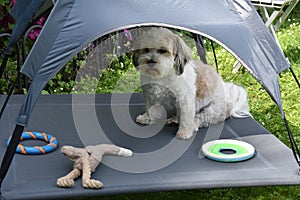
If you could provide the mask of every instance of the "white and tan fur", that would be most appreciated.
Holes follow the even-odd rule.
[[[221,77],[210,66],[205,64],[198,60],[193,60],[191,50],[182,39],[171,31],[165,28],[151,27],[137,41],[135,47],[135,52],[133,58],[135,66],[140,70],[141,76],[141,82],[146,104],[146,112],[135,119],[139,124],[149,124],[154,123],[167,113],[168,117],[166,124],[175,123],[179,123],[179,128],[176,137],[183,139],[189,139],[199,127],[204,127],[221,122],[230,116],[239,117],[245,117],[250,116],[246,90],[232,83],[224,83]]]

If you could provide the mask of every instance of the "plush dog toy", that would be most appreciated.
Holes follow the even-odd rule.
[[[82,187],[87,188],[98,189],[103,187],[103,183],[98,180],[91,179],[91,173],[94,172],[97,167],[102,160],[102,156],[106,154],[110,155],[114,155],[127,157],[132,156],[133,152],[131,150],[108,144],[101,144],[93,146],[88,146],[84,148],[78,148],[71,146],[63,146],[60,151],[72,161],[74,162],[73,166],[73,170],[65,176],[57,179],[57,186],[67,188],[74,186],[74,180],[82,174]]]

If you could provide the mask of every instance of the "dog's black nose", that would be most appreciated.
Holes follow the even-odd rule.
[[[151,59],[152,60],[148,60],[147,63],[147,65],[150,67],[154,67],[154,66],[157,62]]]

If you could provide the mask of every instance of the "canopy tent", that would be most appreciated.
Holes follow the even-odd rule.
[[[133,1],[119,3],[123,5],[116,6],[115,2],[101,1],[92,1],[87,5],[82,1],[58,1],[55,5],[39,37],[35,43],[22,68],[21,72],[33,80],[19,117],[16,123],[26,126],[31,111],[41,91],[49,80],[72,58],[84,47],[97,38],[112,32],[135,26],[148,25],[162,25],[168,27],[185,29],[205,36],[219,43],[236,57],[253,75],[265,88],[273,99],[281,108],[282,106],[277,78],[279,73],[290,66],[278,45],[277,45],[249,1],[216,1],[212,3],[193,1],[189,2],[181,1],[147,2]],[[199,9],[204,10],[215,10],[209,16],[203,12],[199,12]],[[178,18],[177,14],[179,9],[184,17]],[[156,13],[164,13],[164,15],[159,15]],[[107,17],[113,13],[113,17]],[[232,37],[235,32],[237,34]]]
[[[234,55],[253,76],[261,83],[275,103],[279,106],[281,113],[284,119],[279,85],[277,79],[279,73],[290,67],[280,48],[258,15],[250,0],[217,0],[213,1],[205,0],[181,0],[151,1],[129,0],[124,1],[92,0],[88,2],[77,0],[57,0],[38,38],[30,52],[22,68],[21,72],[29,77],[32,81],[16,120],[12,138],[3,158],[0,174],[1,184],[8,170],[21,134],[24,128],[28,125],[30,116],[42,90],[50,79],[73,57],[86,46],[97,38],[116,31],[139,26],[161,26],[185,30],[204,36],[218,43]]]

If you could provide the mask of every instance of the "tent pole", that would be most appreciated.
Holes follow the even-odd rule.
[[[12,51],[11,47],[6,47],[2,53],[4,55],[0,68],[0,78],[1,78],[3,74],[7,64],[9,56],[12,55]],[[5,36],[10,36],[10,34],[8,34],[4,33],[6,34],[1,34],[1,36],[0,37]]]
[[[8,55],[6,54],[4,54],[4,56],[0,69],[0,78],[1,78],[4,72],[8,59]]]
[[[192,36],[196,44],[198,54],[200,58],[203,63],[207,64],[206,58],[206,54],[205,49],[201,35],[196,34],[192,33]]]
[[[21,135],[24,129],[24,126],[16,124],[12,137],[2,160],[0,171],[0,198],[1,196],[1,189],[2,183],[7,173],[13,159],[17,146],[18,146]]]
[[[214,59],[216,67],[216,71],[219,72],[218,69],[218,63],[215,50],[214,45],[212,40],[210,40],[212,49],[214,55]]]
[[[288,124],[288,122],[286,118],[284,117],[283,119],[285,123],[286,129],[288,133],[289,138],[292,150],[295,158],[299,166],[299,174],[300,172],[300,157],[299,150],[295,141],[292,133]]]
[[[299,81],[296,76],[291,66],[289,68],[298,86],[300,89],[300,85]]]
[[[8,96],[7,96],[3,105],[0,112],[0,120],[2,116],[9,100],[12,94],[15,87],[15,82],[11,85],[10,86],[8,90]]]
[[[15,81],[9,87],[7,92],[8,96],[7,96],[3,105],[0,112],[0,120],[4,112],[6,106],[11,96],[12,95],[16,85],[18,82],[18,91],[20,94],[22,89],[21,85],[21,81],[20,64],[20,47],[18,43],[16,43],[17,55],[17,76]],[[6,63],[3,67],[3,71],[6,66]],[[8,56],[8,54],[5,54],[7,58]],[[0,79],[1,77],[2,73],[1,75],[0,73]]]

